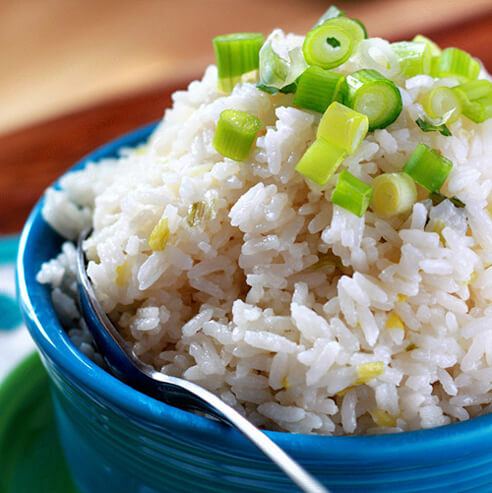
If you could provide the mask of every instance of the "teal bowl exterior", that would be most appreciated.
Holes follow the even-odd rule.
[[[62,239],[42,220],[42,198],[32,211],[22,234],[18,259],[18,294],[26,324],[37,345],[50,378],[57,423],[65,456],[75,482],[82,493],[151,493],[203,491],[223,492],[283,492],[297,490],[281,472],[237,432],[220,423],[171,407],[134,390],[100,368],[74,347],[57,320],[48,288],[37,283],[35,277],[42,263],[58,254]],[[428,430],[389,435],[350,437],[329,437],[271,432],[267,434],[334,492],[440,492],[492,492],[492,414],[464,422]],[[136,145],[147,138],[154,127],[150,125],[116,140],[92,153],[73,168],[83,168],[88,161],[115,156],[121,147]]]

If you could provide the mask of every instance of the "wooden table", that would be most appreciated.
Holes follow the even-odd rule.
[[[20,230],[30,210],[45,188],[62,172],[85,154],[110,139],[137,126],[161,117],[164,108],[170,105],[170,94],[177,89],[184,87],[189,79],[178,78],[157,84],[145,90],[127,94],[70,114],[36,124],[0,137],[1,172],[0,179],[0,233],[12,233]],[[483,60],[488,69],[492,70],[492,9],[466,21],[423,31],[442,46],[456,46],[464,49]],[[422,29],[413,27],[406,32],[404,37],[408,39]]]

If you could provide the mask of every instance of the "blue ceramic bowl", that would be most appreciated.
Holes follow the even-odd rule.
[[[81,493],[150,493],[202,491],[282,492],[295,489],[282,473],[237,432],[217,422],[168,406],[132,389],[98,367],[74,347],[57,320],[48,288],[37,283],[35,277],[42,263],[58,254],[62,240],[43,220],[41,214],[42,198],[32,212],[23,231],[18,259],[18,290],[25,321],[38,347],[51,380],[51,388],[62,445],[70,470]],[[334,492],[389,491],[393,492],[428,491],[492,491],[492,414],[465,422],[429,430],[381,436],[327,437],[268,432],[269,436],[294,457]],[[115,156],[119,148],[138,144],[146,139],[154,127],[147,126],[112,142],[89,155],[73,168],[80,169],[89,161]]]

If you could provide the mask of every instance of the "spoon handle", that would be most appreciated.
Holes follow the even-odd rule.
[[[154,371],[148,376],[163,384],[163,393],[167,394],[169,386],[178,387],[186,392],[189,396],[181,395],[192,399],[186,407],[193,409],[206,410],[215,417],[238,430],[269,458],[303,491],[307,493],[329,493],[326,488],[264,433],[238,412],[215,395],[202,387],[186,380],[170,376]]]

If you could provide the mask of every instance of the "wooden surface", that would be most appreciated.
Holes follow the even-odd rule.
[[[188,79],[176,79],[164,84],[159,84],[142,92],[137,92],[61,117],[25,128],[0,137],[1,172],[0,177],[0,233],[16,232],[20,230],[30,210],[45,188],[61,173],[88,152],[110,139],[135,127],[161,117],[164,109],[170,104],[170,94],[177,89],[185,87]],[[492,70],[492,11],[466,22],[423,32],[434,38],[442,47],[453,45],[464,49],[482,59],[488,69]],[[409,31],[403,35],[408,38],[416,32]]]
[[[203,71],[204,67],[213,60],[211,37],[225,32],[258,31],[267,34],[275,27],[281,26],[287,31],[305,33],[331,2],[323,0],[13,0],[0,0],[0,134],[42,119],[61,114],[135,90],[153,87],[171,77],[186,78]],[[370,34],[387,38],[420,31],[428,31],[482,14],[492,9],[492,0],[335,0],[336,4],[352,16],[362,19]]]

